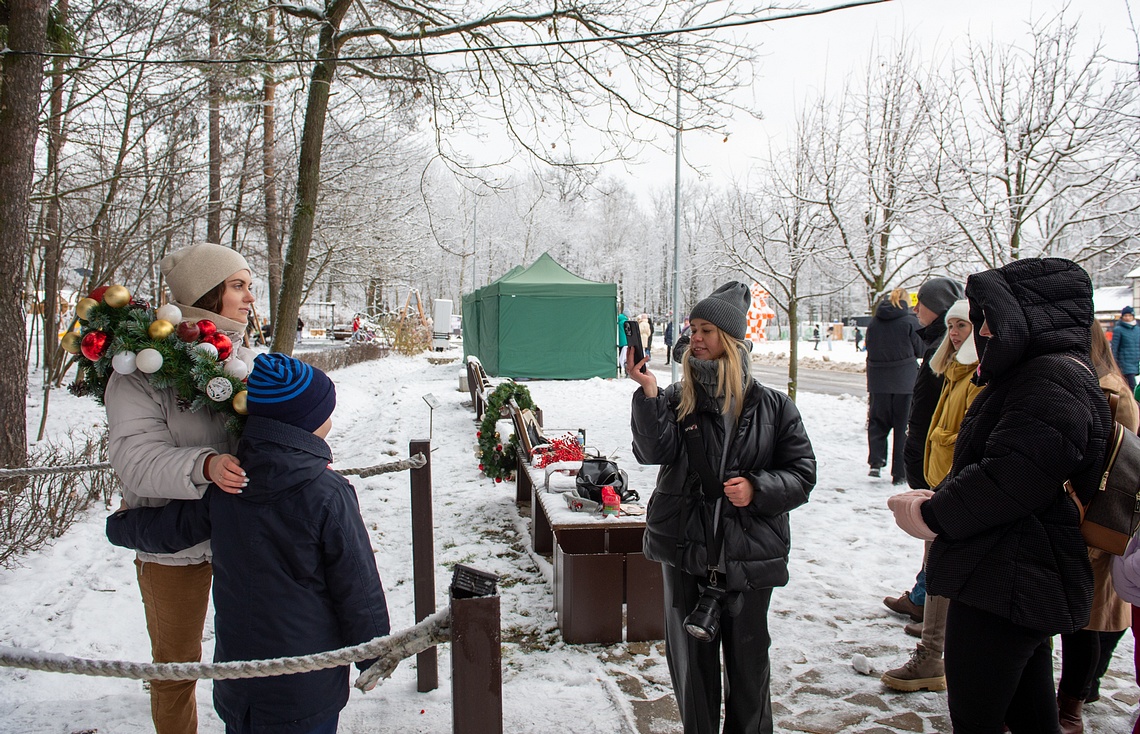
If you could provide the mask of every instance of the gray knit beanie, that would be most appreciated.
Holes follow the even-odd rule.
[[[936,277],[928,280],[919,288],[917,297],[919,302],[927,308],[940,316],[944,315],[946,311],[958,301],[964,298],[964,289],[958,282],[946,277]]]
[[[192,305],[212,289],[240,270],[252,270],[243,256],[231,248],[209,243],[201,243],[174,251],[160,261],[160,269],[176,302],[188,306]]]
[[[737,281],[731,281],[718,288],[708,297],[698,302],[689,315],[689,319],[702,319],[712,323],[727,334],[738,340],[744,340],[746,335],[747,321],[747,312],[751,304],[751,293],[749,287]]]

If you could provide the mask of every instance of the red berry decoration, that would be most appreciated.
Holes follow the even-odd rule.
[[[111,286],[107,285],[96,288],[90,292],[87,297],[101,303],[106,290]]]
[[[196,324],[200,331],[200,334],[203,341],[210,336],[217,333],[217,327],[212,321],[204,319],[197,322]]]
[[[481,431],[477,431],[477,438],[481,438]]]
[[[108,343],[109,339],[108,335],[101,331],[92,331],[85,335],[81,341],[81,352],[85,358],[93,362],[98,361],[103,355]]]
[[[203,337],[202,341],[213,345],[218,350],[218,361],[222,362],[229,358],[233,351],[233,347],[232,342],[229,337],[224,334],[219,332]]]
[[[195,343],[201,335],[200,330],[196,323],[189,321],[182,321],[177,325],[176,330],[177,335],[180,340],[186,343]]]

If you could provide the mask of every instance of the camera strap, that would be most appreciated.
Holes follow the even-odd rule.
[[[723,483],[718,482],[707,458],[705,444],[695,410],[687,416],[681,424],[690,467],[696,471],[699,477],[705,500],[713,503],[711,522],[705,523],[706,559],[711,584],[716,586],[716,574],[721,561],[725,523],[720,515],[721,505],[724,499]]]

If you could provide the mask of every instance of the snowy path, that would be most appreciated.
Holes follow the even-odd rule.
[[[433,464],[438,602],[444,605],[451,567],[460,561],[501,575],[505,732],[679,732],[670,715],[668,673],[660,644],[564,645],[553,618],[550,562],[527,551],[528,520],[513,505],[513,484],[496,485],[477,472],[473,415],[457,385],[458,365],[431,365],[422,357],[395,357],[334,372],[339,401],[330,438],[338,466],[363,466],[406,454],[409,440],[426,436],[429,411],[421,396],[432,392],[443,404],[435,411]],[[809,504],[793,513],[792,582],[774,594],[771,617],[774,701],[778,731],[835,732],[948,731],[944,694],[897,694],[851,668],[851,656],[862,652],[879,672],[902,662],[915,642],[902,633],[903,620],[888,613],[879,600],[909,585],[921,559],[921,545],[896,530],[884,502],[892,492],[889,482],[865,477],[864,399],[801,393],[799,404],[820,461],[820,480]],[[103,658],[148,660],[148,646],[130,553],[108,545],[102,534],[104,512],[99,507],[52,546],[27,558],[21,568],[0,572],[0,645]],[[150,732],[148,699],[139,682],[0,669],[0,734],[62,734],[97,729],[100,734]],[[589,444],[616,454],[635,486],[653,483],[655,468],[635,465],[629,447],[629,381],[529,382],[549,427],[587,430]],[[389,680],[367,695],[355,692],[341,718],[341,732],[448,732],[451,727],[449,645],[440,650],[440,690],[416,694],[414,661],[405,662]],[[355,481],[386,588],[395,628],[413,623],[408,483],[406,473]],[[1130,732],[1130,712],[1140,695],[1131,676],[1132,640],[1127,634],[1102,687],[1102,700],[1085,708],[1091,732]],[[56,435],[100,421],[101,411],[93,402],[55,393],[50,428]],[[223,729],[212,710],[207,681],[198,686],[202,734],[219,734]],[[29,423],[39,421],[34,397],[29,404]]]

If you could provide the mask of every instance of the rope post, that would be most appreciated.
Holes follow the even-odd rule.
[[[451,587],[451,610],[453,734],[503,734],[500,611],[500,601],[497,591],[498,576],[456,564]]]
[[[422,454],[425,458],[425,464],[420,468],[410,470],[410,476],[415,619],[417,623],[436,612],[435,592],[433,520],[430,440],[421,439],[409,441],[409,455]],[[438,672],[437,651],[435,646],[417,654],[417,690],[424,693],[438,688]]]

